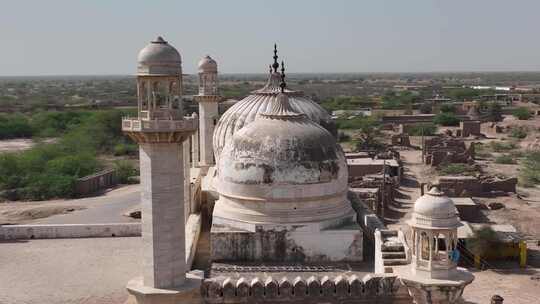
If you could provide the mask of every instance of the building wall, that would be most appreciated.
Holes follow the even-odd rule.
[[[0,226],[0,240],[29,239],[73,238],[108,237],[116,237],[137,236],[141,236],[141,227],[140,223],[124,223],[120,224],[73,224],[51,225],[14,225]]]
[[[319,262],[342,261],[361,261],[363,256],[362,251],[362,231],[353,225],[352,229],[332,230],[317,231],[315,226],[311,229],[304,227],[297,232],[293,229],[277,231],[273,230],[267,231],[259,230],[255,232],[239,231],[231,231],[221,232],[213,230],[211,236],[211,253],[213,261],[272,262]]]

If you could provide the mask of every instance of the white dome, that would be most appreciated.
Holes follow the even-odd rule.
[[[266,112],[271,109],[271,105],[281,90],[279,86],[282,74],[275,72],[270,74],[267,84],[261,89],[253,92],[248,96],[236,103],[223,114],[216,126],[213,137],[213,146],[216,159],[219,163],[219,156],[226,143],[231,140],[234,134],[243,127],[253,122],[258,114]],[[302,92],[286,90],[290,105],[293,111],[304,114],[312,121],[321,125],[335,136],[335,127],[329,114],[317,103],[304,96]]]
[[[199,73],[203,73],[208,72],[217,73],[217,62],[208,55],[207,55],[199,61],[198,65],[198,69]]]
[[[286,94],[279,94],[270,111],[259,115],[256,120],[236,133],[230,142],[225,145],[223,156],[223,161],[220,162],[218,174],[222,180],[242,184],[302,184],[325,183],[337,179],[338,175],[347,173],[339,171],[347,171],[343,154],[336,142],[335,138],[324,128],[308,119],[304,114],[300,114],[291,110]]]
[[[423,228],[431,228],[436,229],[443,228],[454,228],[461,225],[459,219],[455,205],[453,201],[442,193],[437,187],[433,187],[431,190],[416,200],[413,210],[412,218],[409,223],[412,226]]]
[[[179,52],[172,46],[167,43],[162,37],[158,37],[156,40],[151,42],[138,53],[138,75],[181,75],[181,57]]]
[[[232,140],[225,145],[222,158],[218,164],[218,184],[217,189],[220,195],[218,207],[214,212],[222,217],[249,222],[259,222],[292,223],[307,221],[318,221],[331,220],[352,215],[352,210],[346,196],[348,171],[344,155],[332,134],[303,114],[294,111],[286,94],[280,93],[271,102],[270,108],[267,112],[259,114],[254,121],[233,135]]]

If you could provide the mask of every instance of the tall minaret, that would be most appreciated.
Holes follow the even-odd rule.
[[[199,61],[198,67],[199,79],[199,94],[195,96],[195,100],[199,103],[199,111],[200,157],[200,161],[199,165],[202,167],[209,167],[215,164],[212,141],[214,129],[218,119],[218,103],[221,98],[218,91],[218,71],[216,61],[207,55]]]
[[[186,264],[184,202],[184,165],[182,144],[197,129],[197,120],[182,117],[179,102],[182,92],[182,80],[181,57],[177,50],[159,37],[140,51],[138,58],[137,87],[138,91],[138,117],[122,119],[122,130],[139,144],[140,156],[142,227],[143,264],[143,280],[128,284],[128,290],[137,297],[138,303],[146,303],[150,294],[158,296],[159,292],[152,290],[177,288],[186,284]],[[141,294],[148,298],[143,299]]]

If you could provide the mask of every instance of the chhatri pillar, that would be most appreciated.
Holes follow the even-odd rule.
[[[142,277],[130,281],[127,286],[128,292],[136,297],[137,303],[176,303],[179,298],[188,298],[197,293],[200,280],[185,277],[188,271],[186,263],[184,199],[184,161],[183,144],[197,128],[197,120],[182,116],[180,104],[182,77],[180,53],[160,37],[139,52],[137,77],[138,93],[138,117],[122,119],[122,131],[139,144],[140,157],[142,226],[143,261],[142,266]]]
[[[457,228],[462,225],[457,214],[457,210],[452,200],[447,197],[435,187],[415,201],[412,218],[409,222],[412,238],[412,259],[410,267],[406,272],[400,275],[400,279],[407,288],[415,304],[444,304],[459,303],[464,289],[469,284],[474,280],[474,276],[465,269],[457,267],[459,256]]]
[[[214,165],[213,138],[214,129],[218,119],[218,104],[221,99],[218,90],[218,71],[216,61],[208,55],[201,59],[198,65],[199,83],[199,93],[193,97],[199,104],[199,129],[200,147],[199,151],[200,155],[200,160],[199,164],[201,168],[207,168]]]

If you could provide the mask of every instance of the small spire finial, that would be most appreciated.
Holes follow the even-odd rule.
[[[281,66],[281,82],[280,84],[281,92],[284,92],[286,86],[285,79],[285,68],[284,61],[282,61]]]
[[[155,39],[157,40],[151,41],[154,43],[163,44],[167,43],[163,38],[162,36],[159,36]]]
[[[277,73],[277,70],[279,66],[279,64],[277,60],[278,59],[277,50],[277,45],[275,42],[274,47],[274,57],[273,55],[274,62],[272,66],[274,70],[275,73]]]

